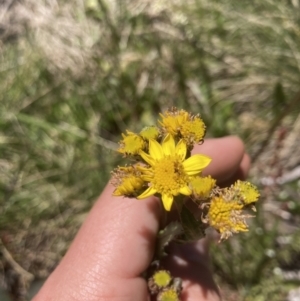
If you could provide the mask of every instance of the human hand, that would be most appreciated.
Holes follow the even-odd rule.
[[[49,277],[33,301],[93,301],[122,300],[135,301],[150,300],[148,293],[146,280],[141,276],[151,263],[155,247],[155,243],[163,208],[156,197],[151,197],[140,201],[111,196],[115,188],[108,184],[95,204],[81,228],[67,253],[53,273]],[[208,266],[207,243],[203,241],[179,246],[174,244],[165,263],[174,277],[179,277],[183,279],[183,285],[182,300],[220,300],[218,290],[212,279]],[[250,162],[249,157],[245,153],[243,144],[239,138],[230,136],[218,139],[206,139],[203,145],[196,146],[193,152],[209,155],[212,159],[211,164],[204,170],[203,174],[210,175],[217,179],[219,184],[227,185],[239,178],[243,179],[249,170]]]

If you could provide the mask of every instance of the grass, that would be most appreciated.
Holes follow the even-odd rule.
[[[79,1],[74,4],[27,0],[9,7],[4,15],[5,26],[1,39],[0,102],[0,232],[2,241],[24,268],[37,277],[45,277],[56,265],[94,201],[107,181],[111,170],[120,161],[114,151],[121,133],[127,129],[136,130],[156,122],[157,113],[171,106],[178,106],[195,113],[200,112],[208,126],[208,136],[238,135],[243,138],[250,154],[255,160],[252,172],[252,180],[259,184],[262,177],[278,175],[289,171],[299,163],[300,156],[295,149],[292,137],[299,134],[296,125],[299,108],[300,57],[299,2],[271,0],[255,1],[210,1],[206,0],[172,1]],[[282,266],[278,237],[296,235],[295,224],[299,219],[299,189],[296,181],[279,186],[265,188],[260,184],[263,194],[261,210],[265,215],[256,220],[249,235],[241,235],[221,246],[214,256],[215,269],[222,285],[238,293],[240,300],[265,300],[269,297],[279,296],[276,292],[280,282],[287,290],[292,286],[282,278],[272,277],[274,268]],[[281,217],[278,228],[269,227],[278,219],[279,209],[291,215],[287,221]],[[229,264],[233,259],[222,256],[236,251],[234,259],[242,269],[233,271]],[[272,261],[265,253],[268,248],[276,253]],[[235,249],[236,244],[244,246],[241,252]],[[292,252],[296,243],[290,243],[288,249]],[[263,229],[263,235],[257,235],[257,229]],[[261,250],[252,246],[262,245]]]

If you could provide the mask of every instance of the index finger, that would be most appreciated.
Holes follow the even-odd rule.
[[[245,147],[241,139],[236,136],[225,136],[227,137],[219,138],[208,139],[201,145],[196,145],[191,153],[198,153],[205,154],[213,158],[210,164],[203,172],[204,175],[210,175],[217,179],[219,183],[223,183],[228,181],[236,176],[236,178],[245,178],[247,174],[250,167],[250,161],[248,156],[245,152]]]

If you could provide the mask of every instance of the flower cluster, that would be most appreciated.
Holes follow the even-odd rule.
[[[156,295],[156,300],[161,301],[179,301],[180,299],[180,295],[182,288],[182,282],[180,278],[176,278],[172,277],[169,271],[165,270],[158,270],[153,273],[153,276],[149,278],[148,283],[148,287],[151,295]]]
[[[221,239],[226,239],[234,233],[248,231],[248,227],[246,223],[246,218],[253,216],[242,212],[247,205],[253,206],[252,208],[255,212],[255,207],[252,205],[259,199],[259,194],[255,186],[248,182],[238,180],[235,184],[227,188],[213,190],[211,198],[208,207],[208,213],[204,221],[221,233]]]
[[[216,180],[209,176],[203,176],[202,171],[211,163],[211,158],[203,154],[192,154],[191,152],[195,144],[203,143],[206,127],[199,115],[193,115],[183,110],[173,108],[160,115],[161,119],[158,121],[158,125],[146,127],[139,134],[128,131],[122,135],[118,152],[134,160],[132,165],[119,167],[114,170],[112,183],[116,187],[113,195],[143,199],[153,195],[159,196],[166,211],[170,211],[173,208],[184,214],[181,220],[184,231],[188,228],[184,221],[189,220],[195,229],[211,226],[219,231],[222,239],[228,238],[231,234],[247,230],[246,218],[251,215],[244,213],[244,209],[252,206],[259,198],[259,194],[255,186],[248,182],[238,181],[230,187],[221,188],[216,185]],[[198,205],[198,213],[188,211],[191,206],[185,206],[190,200]]]

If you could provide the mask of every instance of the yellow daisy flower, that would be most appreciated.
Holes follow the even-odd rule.
[[[158,294],[157,299],[159,301],[178,301],[180,300],[178,295],[179,295],[174,288],[168,288]]]
[[[200,117],[196,116],[191,119],[193,120],[189,120],[182,124],[182,126],[180,130],[181,135],[184,140],[191,145],[201,142],[206,132],[206,128],[204,123]]]
[[[163,128],[166,132],[174,136],[178,134],[183,123],[187,121],[189,117],[189,113],[183,110],[178,110],[175,108],[171,108],[173,109],[166,111],[163,116],[163,114],[160,114],[162,120],[157,122],[159,122],[159,123]]]
[[[221,240],[226,239],[234,233],[248,231],[248,227],[244,219],[251,216],[241,214],[244,206],[237,201],[233,200],[229,200],[222,196],[215,196],[211,201],[208,212],[207,219],[206,221],[213,227],[220,232],[221,236]]]
[[[162,127],[165,132],[170,134],[176,137],[184,139],[188,146],[192,147],[196,143],[198,143],[202,141],[206,131],[206,127],[202,119],[198,115],[194,115],[190,114],[184,110],[178,110],[175,108],[171,108],[173,109],[167,111],[163,114],[160,114],[162,120],[158,122]]]
[[[172,278],[169,272],[165,270],[159,270],[154,273],[153,278],[154,283],[160,288],[166,287],[171,282]]]
[[[193,177],[190,182],[194,197],[197,199],[201,199],[209,197],[210,194],[216,183],[216,182],[217,181],[210,176],[205,177],[198,176],[194,177]]]
[[[249,182],[245,181],[241,181],[240,180],[236,181],[233,187],[233,188],[241,197],[243,201],[243,203],[247,205],[253,203],[257,202],[260,195],[257,189],[254,185]]]
[[[180,194],[189,195],[193,192],[190,188],[190,177],[198,175],[212,160],[208,157],[200,154],[194,155],[186,159],[187,147],[184,141],[180,140],[176,146],[175,141],[172,135],[168,134],[160,145],[156,140],[149,139],[149,155],[142,150],[139,154],[151,167],[145,167],[139,166],[138,168],[142,173],[142,177],[144,181],[149,182],[149,187],[142,194],[138,196],[138,199],[142,199],[148,197],[157,193],[161,194],[164,207],[168,212],[171,208],[174,197]]]
[[[140,173],[135,167],[131,166],[127,167],[121,167],[117,168],[113,174],[112,184],[117,187],[116,188],[113,193],[114,196],[120,196],[135,197],[141,193],[145,188],[145,183],[143,179],[141,177]]]
[[[160,134],[159,129],[155,126],[150,126],[143,128],[141,132],[140,133],[141,137],[142,137],[147,140],[152,139],[157,140],[157,138],[158,138]]]
[[[126,155],[136,155],[142,150],[146,147],[146,143],[144,139],[141,136],[129,131],[127,131],[127,134],[122,134],[123,140],[120,141],[120,146],[118,150],[118,152],[122,153]]]

